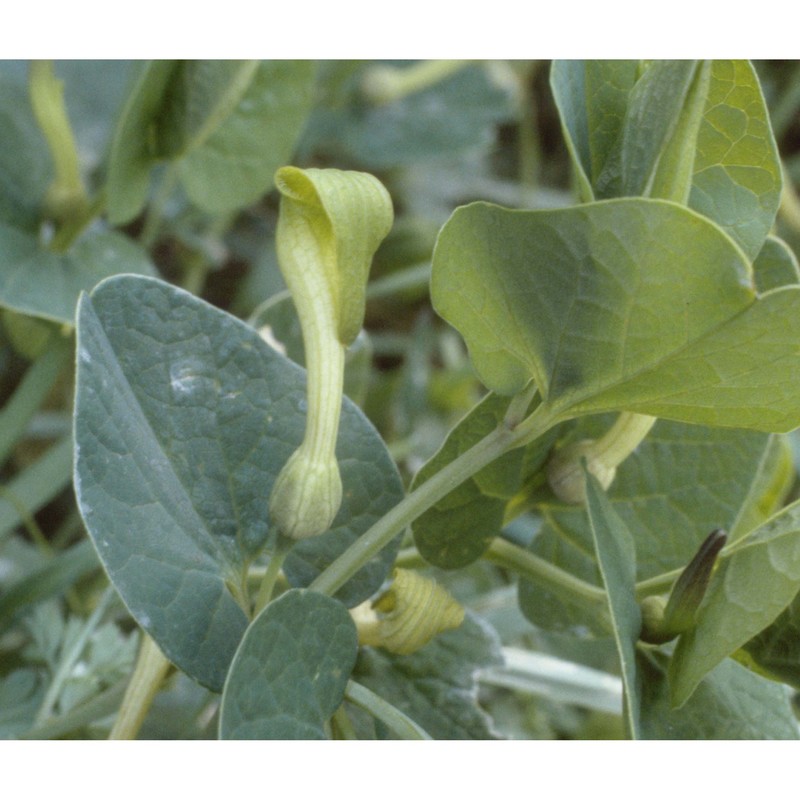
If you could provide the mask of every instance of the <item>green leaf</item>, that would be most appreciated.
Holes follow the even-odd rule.
[[[793,251],[784,241],[774,236],[768,236],[753,264],[757,290],[761,293],[784,286],[800,283],[800,267]]]
[[[267,606],[248,629],[233,660],[223,695],[220,713],[220,739],[257,739],[306,740],[327,738],[324,726],[340,704],[357,656],[357,635],[355,625],[345,607],[329,597],[307,590],[291,590]]]
[[[560,60],[553,62],[550,78],[551,86],[560,117],[565,139],[577,172],[582,198],[587,202],[594,199],[594,187],[621,133],[630,91],[637,79],[639,66],[637,61],[611,60],[600,61]]]
[[[781,180],[780,160],[758,78],[751,63],[741,60],[716,60],[695,66],[691,61],[655,61],[638,69],[635,61],[554,61],[551,82],[568,148],[576,165],[581,195],[584,201],[634,195],[661,197],[681,201],[718,224],[737,242],[750,260],[755,258],[773,224],[780,200]]]
[[[732,532],[739,529],[739,519],[762,521],[757,510],[776,472],[782,469],[781,462],[773,460],[774,437],[757,432],[708,428],[659,420],[639,447],[620,466],[607,495],[612,506],[636,539],[637,580],[648,580],[686,566],[710,531],[720,527]],[[594,555],[593,539],[585,511],[582,507],[566,506],[552,499],[539,505],[544,524],[531,545],[532,552],[586,581],[600,586],[600,577]],[[588,625],[598,633],[604,630],[581,609],[569,605],[526,580],[520,584],[520,603],[524,614],[536,625],[547,628],[566,629]],[[563,443],[601,436],[612,424],[605,415],[580,420]]]
[[[3,145],[0,149],[0,222],[33,233],[38,225],[40,214],[40,205],[53,174],[52,162],[46,142],[33,115],[25,83],[0,74],[0,129],[3,133]]]
[[[641,627],[641,616],[635,593],[636,573],[636,553],[632,535],[623,521],[615,511],[595,477],[585,470],[587,480],[586,492],[589,521],[600,571],[607,594],[613,629],[620,661],[624,693],[624,712],[628,734],[635,739],[641,738],[640,725],[640,681],[636,667],[636,647]]]
[[[679,125],[697,67],[697,63],[689,60],[654,62],[646,69],[629,94],[625,120],[618,142],[618,150],[609,157],[604,170],[597,180],[596,194],[599,199],[623,196],[650,195],[657,178],[662,157],[670,148],[670,142]]]
[[[384,170],[438,158],[452,158],[453,154],[467,150],[487,149],[495,141],[497,124],[514,116],[512,95],[494,82],[484,64],[470,65],[426,89],[409,94],[399,100],[382,105],[366,104],[359,88],[369,64],[355,72],[348,63],[333,62],[322,66],[321,86],[323,102],[315,109],[303,138],[302,153],[309,153],[315,150],[333,154],[340,161],[370,170]],[[339,71],[346,72],[344,87],[334,86],[340,79]],[[408,62],[396,62],[401,69]]]
[[[121,225],[135,218],[145,205],[150,185],[150,171],[158,155],[156,135],[158,117],[163,105],[168,85],[179,63],[172,60],[158,60],[143,63],[135,76],[125,104],[120,114],[112,140],[108,164],[107,193],[108,220],[115,225]]]
[[[779,681],[785,682],[796,689],[800,689],[800,593],[771,624],[743,645],[732,657],[753,671]]]
[[[412,523],[415,544],[425,560],[439,568],[452,569],[467,566],[482,555],[502,528],[507,502],[519,488],[523,479],[523,463],[531,471],[544,461],[555,434],[554,428],[553,435],[546,435],[529,447],[511,451],[477,473],[447,495]],[[489,393],[451,432],[438,452],[421,468],[412,481],[412,489],[417,487],[502,423],[511,399]]]
[[[800,589],[800,503],[794,503],[748,534],[722,555],[697,616],[697,626],[681,636],[673,656],[669,672],[673,707],[679,707],[686,701],[706,674],[726,657],[732,654],[772,623],[794,599]]]
[[[90,290],[103,279],[119,273],[153,275],[155,271],[145,251],[128,238],[114,232],[108,232],[89,235],[80,240],[65,254],[56,253],[42,248],[36,237],[20,230],[0,223],[0,305],[16,311],[74,326],[76,305],[81,292]]]
[[[142,210],[147,198],[152,167],[161,159],[177,164],[180,180],[191,201],[205,212],[216,214],[230,212],[254,202],[271,187],[274,171],[289,159],[311,105],[314,76],[312,62],[304,61],[155,61],[143,66],[119,120],[111,149],[108,184],[109,218],[114,225],[128,222]]]
[[[545,404],[560,419],[611,410],[623,410],[694,423],[782,432],[800,425],[800,413],[795,398],[800,385],[800,355],[795,344],[800,336],[800,287],[785,287],[758,297],[752,287],[751,268],[739,249],[716,226],[691,211],[668,201],[624,198],[555,211],[511,211],[481,202],[457,209],[441,231],[434,253],[431,292],[435,309],[464,335],[481,381],[500,394],[517,393],[533,376]]]
[[[0,678],[0,739],[12,739],[25,732],[32,725],[46,688],[40,671],[26,668],[15,670]]]
[[[464,622],[459,628],[442,633],[413,655],[401,656],[368,647],[361,648],[353,677],[403,712],[437,740],[496,739],[490,720],[477,704],[477,686],[475,675],[478,669],[502,663],[500,643],[493,628],[468,611]]]
[[[796,719],[786,689],[757,676],[730,660],[722,661],[704,680],[688,703],[679,709],[670,708],[668,683],[666,676],[666,658],[654,652],[639,655],[638,668],[642,677],[642,695],[641,722],[643,738],[659,740],[784,740],[800,738]]]
[[[691,193],[689,199],[690,207],[716,222],[740,245],[748,258],[755,259],[774,222],[780,200],[782,185],[781,162],[770,124],[769,116],[757,75],[751,63],[743,60],[714,60],[703,119],[698,134]]]
[[[313,98],[314,74],[313,61],[280,60],[260,62],[241,99],[201,145],[186,153],[180,167],[181,181],[189,197],[199,208],[214,214],[229,212],[250,205],[271,188],[275,171],[290,160],[298,137],[310,111]],[[228,62],[212,62],[215,70]]]
[[[176,665],[208,687],[220,690],[232,656],[247,625],[246,568],[268,539],[268,496],[278,472],[302,438],[305,421],[304,372],[268,347],[249,326],[182,291],[155,279],[122,276],[106,281],[81,302],[78,331],[78,367],[75,423],[76,455],[75,484],[81,511],[105,568],[132,614]],[[379,436],[353,404],[345,400],[337,449],[345,495],[331,531],[291,553],[284,567],[291,582],[306,584],[404,496],[399,476]],[[398,545],[387,548],[343,587],[340,596],[353,605],[372,595],[386,578]]]

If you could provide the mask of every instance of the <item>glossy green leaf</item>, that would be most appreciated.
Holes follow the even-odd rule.
[[[636,647],[641,627],[641,616],[635,593],[636,573],[636,553],[633,537],[624,522],[615,511],[595,477],[586,471],[587,481],[586,492],[588,516],[600,572],[607,595],[614,636],[619,656],[624,690],[624,713],[628,734],[635,739],[641,738],[640,725],[640,681],[636,667]]]
[[[780,200],[782,184],[781,163],[769,120],[769,116],[757,75],[751,63],[743,60],[714,60],[703,119],[698,134],[693,177],[689,205],[721,226],[739,244],[750,259],[755,259],[774,222]]]
[[[793,251],[784,241],[774,236],[768,236],[753,264],[753,268],[757,290],[761,293],[784,286],[800,283],[800,267]]]
[[[464,622],[459,628],[442,633],[415,654],[405,656],[395,655],[381,649],[361,648],[353,677],[396,707],[421,726],[433,738],[439,740],[488,739],[497,737],[492,730],[491,721],[477,703],[477,686],[475,675],[479,669],[499,664],[502,660],[500,643],[493,629],[468,611]]]
[[[642,695],[641,722],[643,738],[654,740],[791,740],[800,738],[797,722],[785,687],[775,684],[756,675],[730,660],[723,661],[709,674],[686,705],[679,709],[670,708],[665,657],[652,652],[638,657],[638,668],[642,678]]]
[[[510,452],[486,467],[449,493],[412,523],[415,545],[425,560],[439,568],[454,569],[471,563],[482,555],[502,528],[508,500],[518,491],[524,476],[523,465],[530,471],[543,462],[553,439],[553,435],[546,435],[526,449],[522,448]],[[502,423],[511,399],[490,393],[451,431],[441,448],[414,477],[412,489],[418,486]]]
[[[800,503],[794,503],[748,534],[722,555],[697,616],[697,626],[681,636],[673,656],[669,674],[673,706],[679,707],[686,701],[706,674],[726,657],[732,654],[771,624],[794,599],[800,589]]]
[[[155,271],[145,251],[130,239],[114,232],[108,232],[88,235],[77,242],[63,255],[42,248],[36,237],[20,230],[0,223],[0,305],[27,314],[71,325],[75,323],[75,309],[81,292],[90,290],[103,279],[119,273],[154,275]]]
[[[659,420],[634,453],[620,465],[615,479],[607,493],[612,506],[636,539],[637,580],[646,580],[685,567],[710,531],[720,527],[732,532],[739,529],[739,520],[764,521],[758,510],[775,475],[784,467],[773,458],[774,437],[757,432],[708,428]],[[592,584],[601,585],[591,533],[584,508],[564,505],[552,499],[539,504],[544,523],[531,546],[533,552]],[[564,629],[590,625],[597,633],[604,631],[578,607],[572,607],[526,580],[520,584],[520,601],[523,612],[535,624],[545,628]],[[601,436],[613,423],[606,415],[582,420],[563,442]],[[771,502],[764,502],[770,513],[775,510]]]
[[[149,189],[151,169],[158,155],[157,122],[165,97],[168,85],[179,62],[166,60],[142,62],[132,82],[126,102],[121,111],[112,140],[108,163],[108,175],[106,184],[108,216],[111,223],[115,225],[123,224],[135,218],[145,205]]]
[[[532,376],[547,406],[561,419],[609,410],[625,410],[659,417],[709,425],[784,432],[800,424],[800,408],[795,401],[800,384],[800,287],[785,287],[758,297],[752,288],[751,268],[740,250],[716,226],[691,211],[667,201],[624,198],[555,211],[512,211],[479,202],[456,210],[440,234],[434,253],[431,289],[435,309],[465,336],[474,366],[484,384],[502,394],[517,393]],[[774,318],[785,319],[785,325],[774,326]]]
[[[268,538],[268,498],[273,481],[302,438],[305,421],[304,372],[266,345],[252,328],[182,291],[154,279],[121,276],[106,281],[81,302],[78,335],[78,381],[75,418],[76,458],[75,483],[81,511],[104,565],[130,611],[172,661],[203,684],[219,690],[247,622],[244,591],[246,567]],[[353,404],[345,400],[337,449],[345,495],[331,531],[291,553],[284,567],[290,581],[304,586],[404,495],[396,469],[377,434]],[[396,546],[387,548],[343,587],[340,595],[347,603],[360,603],[379,588],[395,558]]]
[[[783,681],[796,689],[800,689],[800,594],[798,594],[785,610],[767,627],[743,645],[741,649],[732,656],[753,671],[779,681]]]
[[[306,740],[327,738],[324,726],[343,700],[345,688],[356,660],[358,645],[355,624],[344,606],[327,596],[306,590],[291,590],[267,606],[248,629],[234,657],[224,689],[220,713],[220,739],[257,739]]]

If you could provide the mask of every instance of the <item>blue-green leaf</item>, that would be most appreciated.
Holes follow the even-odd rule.
[[[291,590],[267,606],[248,629],[233,660],[223,695],[220,713],[220,739],[261,739],[302,740],[327,738],[324,726],[343,700],[345,688],[356,660],[358,645],[355,624],[344,606],[327,596],[307,590]]]
[[[75,484],[81,510],[102,562],[129,609],[172,661],[203,684],[219,690],[247,622],[246,570],[269,536],[268,498],[278,472],[302,439],[305,422],[304,371],[273,351],[250,327],[181,290],[154,279],[121,276],[107,280],[81,302],[78,330],[78,366],[75,426],[76,454]],[[404,495],[398,473],[377,433],[353,404],[345,400],[337,449],[344,488],[343,503],[330,531],[291,553],[284,567],[291,582],[304,586]],[[397,546],[387,548],[344,585],[338,597],[354,605],[378,590],[394,559]]]

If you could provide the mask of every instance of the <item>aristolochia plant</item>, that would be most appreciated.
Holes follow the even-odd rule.
[[[442,62],[405,67],[354,63],[167,61],[142,63],[124,93],[102,169],[82,172],[62,90],[48,64],[30,71],[31,108],[9,129],[18,149],[55,168],[38,174],[0,153],[0,301],[14,357],[34,360],[1,413],[0,451],[8,458],[67,361],[74,329],[76,360],[73,430],[8,487],[27,513],[0,509],[2,556],[24,575],[0,594],[0,624],[20,619],[19,674],[0,668],[0,696],[34,698],[4,719],[22,720],[10,735],[147,735],[163,722],[159,698],[196,711],[183,730],[226,738],[483,738],[538,735],[528,720],[547,718],[550,733],[562,735],[561,702],[615,715],[616,732],[635,738],[799,738],[787,687],[800,688],[800,513],[790,435],[800,424],[800,271],[775,219],[792,219],[792,198],[755,68],[747,61],[554,61],[549,76],[577,193],[543,204],[520,183],[466,179],[476,152],[485,155],[497,122],[518,125],[521,166],[536,164],[530,93],[537,65]],[[71,479],[79,512],[43,537],[32,515]],[[40,546],[39,561],[17,557],[2,537],[22,520]],[[141,632],[138,661],[110,657],[134,647],[113,646],[131,627]],[[100,562],[99,583],[83,580]],[[151,255],[173,280],[159,279]],[[49,430],[47,415],[29,430]]]

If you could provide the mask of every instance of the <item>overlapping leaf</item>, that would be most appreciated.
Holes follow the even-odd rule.
[[[346,685],[356,659],[358,644],[355,624],[344,606],[331,598],[308,590],[291,590],[266,607],[248,629],[234,657],[224,691],[220,713],[220,739],[260,739],[305,740],[326,738],[325,725],[342,701]]]
[[[666,658],[653,652],[639,657],[637,666],[642,676],[642,695],[641,718],[643,738],[661,740],[791,740],[799,738],[798,725],[785,687],[766,681],[729,659],[722,662],[711,672],[699,687],[689,703],[679,709],[670,708]]]
[[[477,703],[477,685],[475,674],[479,669],[502,663],[500,643],[493,629],[468,612],[464,622],[459,628],[442,633],[415,654],[405,656],[395,655],[381,649],[361,648],[353,677],[391,703],[420,725],[435,739],[443,740],[495,738],[490,720]]]
[[[621,199],[554,211],[511,211],[481,202],[457,209],[440,234],[433,258],[432,298],[437,311],[463,334],[480,379],[497,393],[515,393],[533,376],[545,403],[559,419],[610,410],[624,410],[687,422],[785,432],[800,424],[800,406],[795,402],[800,385],[800,286],[782,287],[757,297],[752,285],[751,268],[741,251],[715,225],[684,207],[658,200]],[[774,326],[777,317],[786,324]]]
[[[123,276],[106,281],[81,302],[75,431],[76,457],[75,483],[80,507],[103,564],[133,615],[178,666],[204,684],[219,690],[247,622],[245,586],[246,568],[268,537],[268,497],[277,473],[301,440],[305,423],[304,372],[269,348],[250,327],[184,292],[154,279]],[[284,569],[294,584],[305,585],[402,497],[400,478],[377,433],[351,402],[345,400],[337,449],[344,488],[343,504],[330,532],[300,545],[288,558]],[[339,596],[349,604],[359,603],[379,588],[394,558],[397,546],[387,548],[343,587]]]
[[[672,659],[669,673],[672,704],[679,707],[687,700],[704,676],[727,656],[731,655],[774,621],[795,598],[800,588],[800,504],[794,502],[757,528],[722,555],[697,616],[697,626],[681,636]]]
[[[140,212],[146,202],[152,167],[161,159],[177,162],[180,179],[188,195],[197,206],[210,213],[228,212],[250,204],[271,187],[273,172],[290,158],[294,143],[310,109],[314,65],[305,61],[195,61],[156,61],[143,65],[120,117],[112,145],[109,163],[108,192],[109,218],[116,224],[126,223]]]
[[[16,228],[0,223],[0,305],[23,313],[72,325],[75,320],[75,309],[81,292],[90,290],[103,279],[119,273],[154,275],[155,271],[145,251],[130,239],[114,232],[91,234],[80,240],[66,253],[62,254],[42,248],[36,237]]]
[[[636,571],[636,555],[634,542],[630,532],[612,507],[596,478],[586,471],[587,481],[586,491],[588,516],[600,572],[607,595],[614,637],[617,645],[623,681],[624,697],[624,713],[628,734],[635,739],[640,738],[640,699],[641,687],[636,665],[636,647],[641,627],[641,616],[635,593]]]
[[[665,197],[684,202],[722,227],[740,245],[750,260],[756,256],[775,219],[781,192],[781,165],[756,72],[748,61],[717,60],[699,65],[688,61],[657,61],[637,66],[635,62],[595,61],[554,61],[551,83],[584,200],[634,195]],[[680,184],[678,197],[670,187]],[[691,186],[684,198],[683,185]]]
[[[660,420],[633,454],[619,467],[615,481],[607,491],[612,506],[635,538],[637,558],[637,580],[645,580],[686,566],[709,531],[721,527],[733,533],[740,530],[740,525],[760,524],[782,502],[786,481],[778,481],[784,490],[778,489],[773,478],[783,472],[784,462],[774,454],[784,450],[771,436],[756,432],[705,428]],[[545,522],[531,547],[536,554],[587,581],[600,585],[591,532],[584,508],[551,502],[539,506]],[[527,617],[538,626],[557,629],[593,625],[586,613],[528,582],[520,583],[520,604]],[[598,437],[610,426],[610,420],[602,416],[583,419],[566,441]]]

